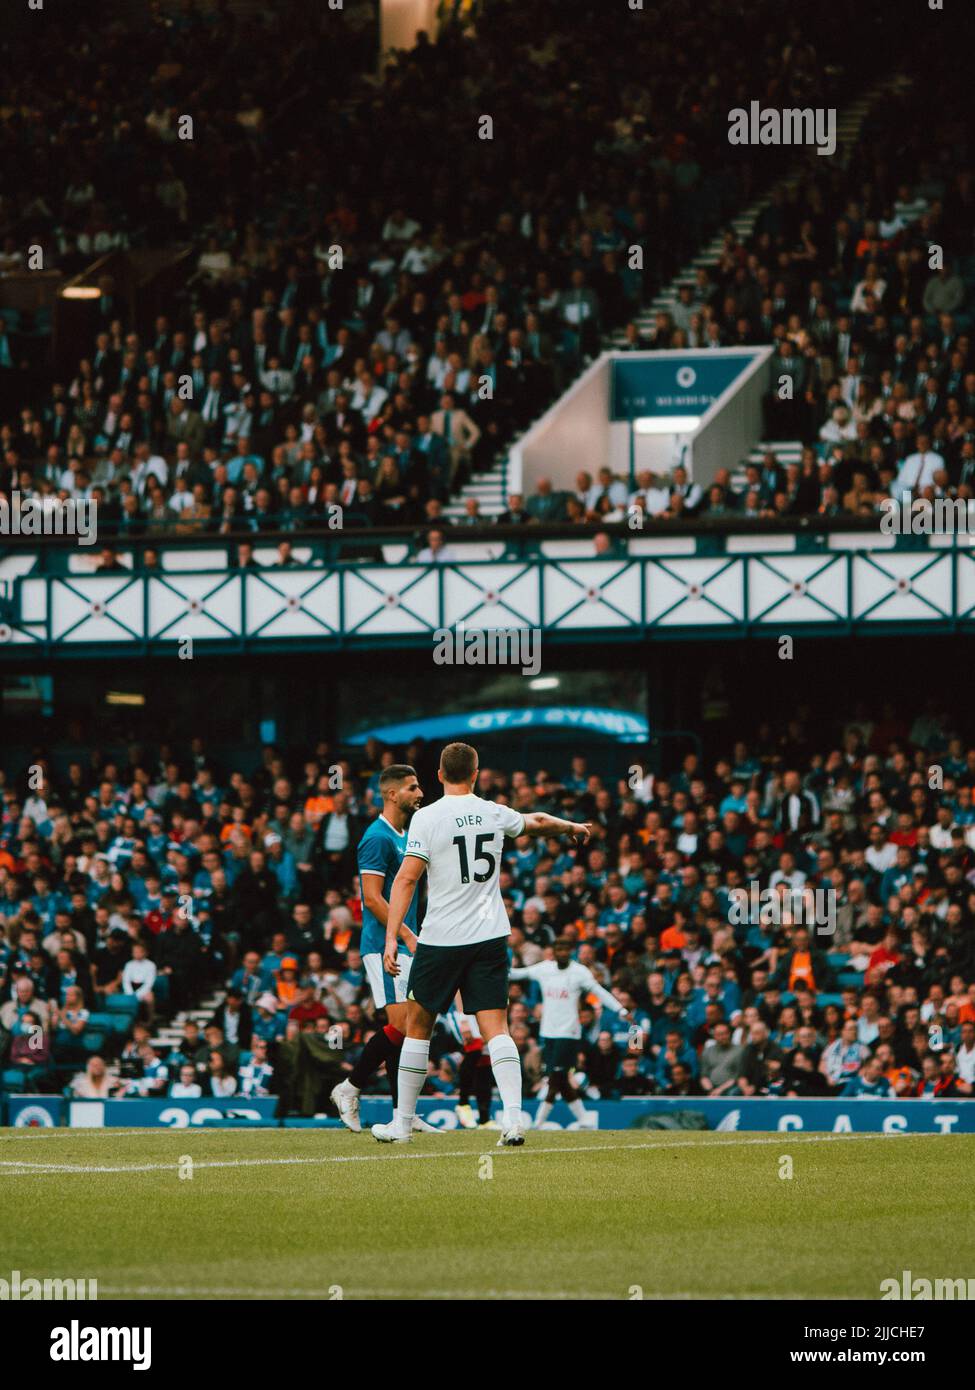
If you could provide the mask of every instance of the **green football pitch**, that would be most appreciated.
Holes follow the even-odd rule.
[[[378,1146],[370,1135],[334,1130],[6,1130],[0,1132],[0,1277],[96,1278],[101,1298],[509,1298],[879,1298],[881,1281],[907,1270],[928,1278],[975,1276],[975,1136],[903,1136],[541,1131],[519,1150],[498,1150],[495,1131],[419,1135],[409,1147]]]

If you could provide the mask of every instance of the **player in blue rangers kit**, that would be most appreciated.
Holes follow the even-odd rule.
[[[348,1078],[331,1090],[331,1097],[345,1126],[360,1133],[359,1095],[380,1066],[385,1065],[395,1108],[399,1058],[405,1033],[407,991],[413,952],[417,945],[416,924],[419,894],[413,897],[399,933],[399,975],[392,976],[383,967],[389,895],[407,846],[407,824],[424,797],[413,767],[393,764],[382,772],[378,783],[383,800],[383,812],[367,829],[358,846],[357,861],[363,917],[360,952],[376,1009],[386,1011],[387,1023],[373,1034]],[[413,1127],[425,1130],[433,1128],[418,1119]]]

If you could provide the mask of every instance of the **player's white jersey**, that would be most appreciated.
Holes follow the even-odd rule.
[[[553,960],[545,960],[534,965],[510,970],[510,979],[515,980],[529,978],[539,983],[542,991],[542,1015],[539,1033],[542,1038],[578,1039],[582,1036],[579,1016],[579,1000],[582,995],[595,993],[604,1005],[620,1013],[624,1011],[624,1005],[602,987],[588,968],[577,961],[570,961],[564,970]]]
[[[516,837],[524,832],[525,816],[511,808],[470,795],[448,795],[416,812],[410,823],[406,854],[420,857],[428,862],[428,905],[422,928],[422,943],[437,946],[459,946],[509,935],[510,926],[501,896],[499,884],[500,861],[505,837]]]

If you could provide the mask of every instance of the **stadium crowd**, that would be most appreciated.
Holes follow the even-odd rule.
[[[497,1],[482,6],[476,45],[454,25],[390,63],[380,84],[362,74],[350,16],[289,5],[249,17],[149,10],[144,43],[104,22],[93,46],[82,13],[69,71],[61,33],[7,39],[0,145],[11,188],[0,201],[0,273],[22,271],[26,245],[46,248],[45,266],[72,273],[113,249],[192,246],[196,271],[150,326],[136,327],[122,286],[103,273],[89,348],[70,374],[48,378],[37,400],[17,396],[18,371],[33,342],[26,326],[0,310],[0,391],[16,408],[0,427],[0,490],[31,496],[98,499],[101,527],[131,538],[163,532],[220,534],[322,527],[338,505],[348,526],[425,523],[471,472],[490,467],[514,429],[530,421],[743,199],[758,176],[751,154],[727,159],[726,112],[754,86],[782,99],[830,106],[879,71],[895,35],[875,14],[855,14],[841,34],[813,4],[785,16],[772,0],[737,7],[720,0],[670,6],[665,27],[631,11],[587,10],[567,29],[559,0],[540,0],[530,8]],[[815,260],[788,207],[758,253],[789,247],[789,296],[797,260],[810,271]],[[762,149],[762,178],[788,165],[790,151]],[[765,332],[763,292],[748,284],[756,305],[746,337]],[[493,139],[478,139],[478,112],[494,120]],[[855,30],[866,58],[844,64]],[[185,114],[193,117],[192,138],[180,138]],[[90,91],[83,117],[74,92]],[[782,313],[776,276],[772,315]]]
[[[542,810],[593,822],[593,840],[584,848],[518,839],[503,857],[500,886],[511,920],[510,953],[518,965],[541,960],[558,936],[628,1006],[635,1028],[589,999],[581,1006],[577,1072],[588,1097],[736,1095],[971,1097],[975,1080],[975,749],[932,704],[909,725],[888,705],[878,717],[853,720],[817,749],[797,719],[777,730],[766,723],[707,767],[693,753],[663,776],[633,766],[601,778],[578,756],[556,772],[481,768],[478,792],[525,810]],[[429,800],[436,792],[423,745],[394,750],[370,743],[350,761],[324,743],[295,761],[266,746],[255,766],[220,767],[197,738],[185,749],[98,751],[87,766],[42,757],[5,775],[0,830],[0,1050],[3,1090],[67,1092],[80,1097],[279,1095],[282,1108],[314,1113],[326,1107],[321,1086],[295,1090],[300,1055],[311,1049],[334,1080],[350,1070],[378,1022],[362,967],[356,845],[378,806],[381,768],[404,760],[417,766]],[[530,1097],[542,1082],[536,985],[512,982],[510,1020]],[[465,1039],[456,1026],[436,1033],[426,1092],[456,1095]],[[181,1014],[216,989],[221,1000],[202,1026]],[[775,906],[743,912],[734,890],[743,888]],[[183,1016],[181,1037],[164,1042],[159,1025]]]
[[[697,268],[695,284],[682,286],[674,310],[658,312],[646,336],[633,321],[626,328],[625,350],[773,345],[774,349],[764,437],[803,445],[800,460],[782,465],[773,452],[739,470],[733,458],[705,490],[678,468],[672,475],[614,479],[608,470],[580,475],[574,488],[556,494],[548,482],[526,508],[549,519],[580,523],[624,521],[633,506],[664,520],[698,516],[744,520],[811,515],[876,517],[887,497],[975,499],[975,363],[971,341],[975,292],[975,189],[970,160],[971,134],[959,128],[956,103],[948,94],[933,125],[923,117],[929,105],[929,87],[922,81],[883,104],[865,125],[848,167],[811,172],[787,190],[776,189],[748,239],[728,233],[716,266]],[[950,93],[956,80],[945,73]]]

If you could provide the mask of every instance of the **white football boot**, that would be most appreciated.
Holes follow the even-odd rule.
[[[517,1111],[510,1115],[505,1112],[502,1116],[501,1130],[501,1136],[497,1142],[497,1147],[515,1147],[525,1145],[525,1134],[521,1116]]]
[[[412,1139],[412,1126],[408,1129],[404,1129],[395,1112],[392,1121],[386,1124],[376,1123],[371,1128],[371,1133],[376,1140],[383,1143],[409,1143]]]
[[[361,1132],[362,1127],[359,1117],[359,1092],[346,1080],[333,1087],[329,1097],[337,1110],[340,1118],[345,1126],[354,1132]]]

